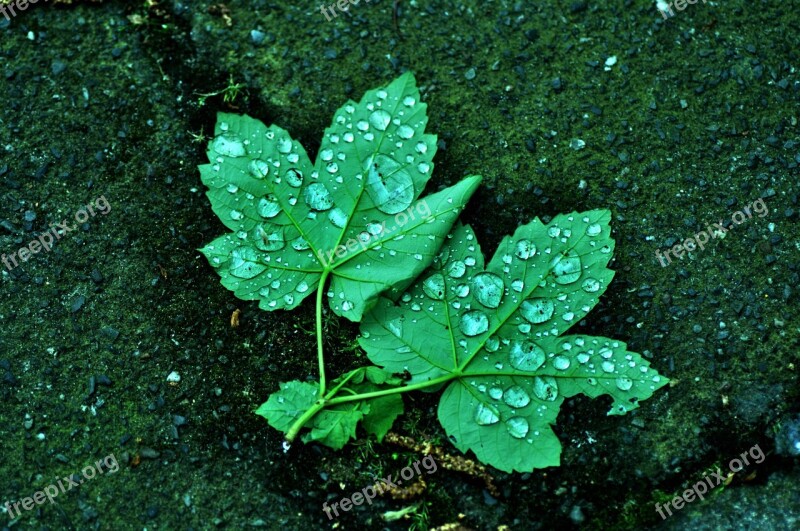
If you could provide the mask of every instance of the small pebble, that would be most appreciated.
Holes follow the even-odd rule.
[[[584,148],[586,144],[584,143],[586,142],[580,139],[574,138],[570,140],[570,142],[569,147],[574,150],[580,150]]]
[[[265,39],[266,35],[263,31],[255,30],[251,30],[250,35],[251,40],[254,44],[259,45],[263,43]]]
[[[63,62],[59,60],[56,60],[52,62],[51,66],[51,70],[54,76],[55,75],[59,75],[65,71],[67,67],[67,65]]]

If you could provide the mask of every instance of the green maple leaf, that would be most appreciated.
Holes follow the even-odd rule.
[[[470,449],[483,462],[505,471],[526,471],[559,464],[561,446],[551,427],[564,399],[580,393],[593,397],[608,393],[613,400],[609,415],[625,414],[667,383],[639,354],[628,352],[623,342],[601,337],[563,334],[592,309],[614,275],[607,267],[614,245],[609,226],[610,212],[605,209],[557,216],[546,226],[538,218],[504,239],[487,267],[472,230],[467,225],[455,228],[432,265],[396,304],[385,298],[363,318],[360,342],[372,361],[391,373],[410,372],[410,384],[433,392],[446,386],[439,405],[438,418],[455,446],[465,452]]]
[[[313,165],[303,148],[286,131],[274,125],[268,127],[249,116],[220,113],[208,151],[209,164],[199,167],[213,210],[231,231],[200,249],[221,277],[222,284],[244,300],[258,300],[262,310],[294,309],[330,275],[329,304],[336,314],[355,321],[388,289],[406,285],[428,267],[461,210],[479,184],[480,176],[469,177],[449,188],[419,199],[431,175],[437,144],[435,135],[424,134],[427,116],[412,74],[406,73],[387,86],[367,92],[360,103],[349,101],[335,113],[333,123],[325,132],[316,161]]]
[[[311,430],[302,436],[305,443],[315,441],[335,449],[340,449],[351,439],[356,437],[357,423],[362,422],[367,433],[373,434],[380,442],[390,429],[394,421],[403,411],[403,403],[399,393],[380,397],[326,408],[315,415],[307,425]],[[293,381],[281,385],[281,390],[271,395],[267,402],[256,410],[256,414],[264,417],[272,427],[286,433],[293,423],[312,407],[318,399],[319,384]],[[365,367],[350,372],[334,382],[334,386],[342,382],[340,390],[345,393],[360,394],[373,392],[397,386],[401,381],[376,367]]]

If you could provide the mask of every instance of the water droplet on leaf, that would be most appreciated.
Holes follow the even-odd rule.
[[[485,272],[477,275],[473,278],[472,283],[475,298],[482,304],[488,308],[497,308],[500,304],[504,291],[504,282],[497,274]]]
[[[534,379],[534,384],[533,389],[534,393],[540,400],[553,401],[558,397],[558,387],[555,378],[548,376],[536,376]]]
[[[225,133],[216,137],[212,144],[213,148],[218,154],[234,158],[245,156],[246,152],[244,144],[241,139],[237,136],[229,133]]]
[[[616,379],[616,384],[619,389],[623,391],[627,391],[631,389],[633,385],[633,381],[629,378],[625,377],[621,377]]]
[[[312,183],[304,190],[304,198],[306,203],[312,210],[323,211],[330,209],[333,205],[333,199],[324,184],[320,183]]]
[[[275,217],[281,212],[281,208],[275,195],[269,194],[258,201],[257,210],[260,216],[267,219]]]
[[[391,115],[386,111],[382,109],[377,110],[372,112],[369,117],[369,123],[379,131],[385,131],[387,128],[391,120]]]
[[[328,215],[329,219],[333,225],[339,228],[343,228],[347,225],[348,217],[346,213],[340,208],[336,207],[330,211]]]
[[[423,291],[430,297],[435,300],[443,300],[445,293],[445,281],[443,275],[439,273],[435,273],[426,279],[423,283]]]
[[[556,256],[551,265],[553,273],[556,283],[563,285],[573,283],[579,279],[581,274],[581,259],[571,252],[569,254]]]
[[[415,192],[412,178],[403,166],[394,159],[386,155],[378,154],[369,163],[367,180],[365,184],[366,189],[375,206],[382,212],[389,214],[396,214],[408,208],[413,201]]]
[[[552,317],[554,310],[554,303],[549,299],[533,298],[527,300],[522,303],[520,311],[523,317],[532,324],[537,324],[545,322]]]
[[[489,320],[485,313],[477,310],[473,310],[462,315],[460,319],[460,329],[463,334],[470,337],[478,335],[487,331],[489,326]]]
[[[539,346],[532,342],[528,341],[514,341],[511,346],[510,354],[509,356],[511,365],[519,370],[526,371],[534,371],[541,367],[545,360],[545,352]]]
[[[499,422],[500,415],[499,414],[499,410],[495,407],[489,404],[480,403],[476,409],[475,416],[475,422],[480,425],[491,425]]]
[[[513,417],[506,420],[506,425],[509,435],[515,438],[520,439],[524,439],[530,430],[528,421],[522,417]]]
[[[513,408],[522,408],[528,405],[531,400],[527,392],[519,385],[514,385],[506,390],[504,396],[504,400],[506,404]]]

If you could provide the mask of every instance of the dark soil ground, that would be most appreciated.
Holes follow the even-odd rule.
[[[800,16],[791,2],[740,0],[691,4],[665,21],[652,1],[444,2],[364,0],[330,22],[315,4],[254,0],[223,3],[165,1],[58,4],[40,2],[0,23],[0,254],[12,254],[62,219],[78,226],[46,251],[15,267],[0,266],[0,501],[15,502],[112,454],[119,466],[14,519],[0,512],[1,529],[426,529],[457,522],[469,529],[796,529],[800,520],[797,456],[800,438],[798,285],[800,281],[799,212]],[[564,447],[561,466],[519,475],[492,471],[501,495],[492,497],[479,479],[440,469],[415,501],[378,500],[330,523],[320,506],[369,485],[373,474],[395,473],[419,455],[362,438],[339,452],[300,443],[284,455],[280,435],[252,412],[284,381],[317,376],[311,300],[294,312],[267,313],[232,296],[197,249],[226,231],[210,209],[196,166],[205,162],[205,146],[219,110],[245,113],[287,129],[314,157],[324,128],[342,103],[406,71],[413,70],[429,108],[429,129],[442,140],[430,189],[481,173],[485,181],[462,217],[474,227],[487,254],[522,222],[563,212],[609,207],[616,241],[615,280],[598,307],[576,329],[625,341],[673,383],[625,417],[607,417],[608,400],[571,399],[561,411],[556,431]],[[768,208],[706,247],[662,268],[655,254],[715,223],[730,224],[735,213],[761,197]],[[395,432],[449,446],[435,416],[436,396],[410,395]],[[340,353],[329,369],[336,375],[365,358],[354,345],[358,328],[332,316],[327,321],[328,350]],[[728,483],[663,520],[655,509],[716,469],[721,467]],[[758,445],[766,458],[727,478],[728,462]],[[111,209],[76,224],[73,214],[104,199]],[[409,518],[385,523],[382,514],[411,507]],[[239,328],[229,325],[233,310],[243,311]]]

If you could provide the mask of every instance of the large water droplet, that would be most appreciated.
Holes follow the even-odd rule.
[[[520,385],[514,385],[506,390],[504,394],[504,400],[506,404],[513,408],[522,408],[528,405],[531,400],[527,392]]]
[[[445,281],[443,275],[439,273],[435,273],[426,279],[423,283],[423,292],[434,300],[443,300],[445,293]]]
[[[248,165],[248,171],[254,178],[258,179],[262,179],[269,174],[269,168],[268,164],[264,161],[260,159],[256,159],[251,161]]]
[[[504,282],[497,274],[485,272],[477,275],[473,278],[472,282],[475,298],[482,304],[488,308],[497,308],[499,305],[504,292]]]
[[[413,201],[415,192],[412,178],[406,170],[398,161],[384,154],[379,154],[369,160],[368,173],[366,184],[366,189],[375,206],[382,212],[389,214],[396,214],[408,208]]]
[[[597,236],[598,235],[602,232],[602,228],[600,224],[596,223],[593,223],[588,226],[586,230],[586,234],[591,237]]]
[[[308,250],[310,247],[309,243],[302,237],[298,237],[292,241],[291,245],[295,250],[300,251]]]
[[[242,220],[244,218],[244,214],[240,211],[236,210],[231,210],[230,215],[231,219],[235,220],[236,221]]]
[[[269,194],[259,200],[257,207],[258,214],[265,218],[272,218],[276,216],[281,212],[281,208],[275,195]]]
[[[518,240],[515,251],[515,255],[522,260],[526,260],[534,256],[536,252],[536,247],[534,243],[526,239]]]
[[[254,229],[255,233],[255,244],[258,249],[270,252],[282,249],[285,245],[285,239],[283,231],[283,227],[277,226],[265,225],[263,226],[259,225]]]
[[[554,367],[559,370],[564,370],[568,369],[570,365],[570,361],[567,357],[561,356],[556,356],[552,362]]]
[[[299,293],[304,293],[308,291],[309,290],[309,286],[306,281],[302,281],[297,285],[296,290]]]
[[[447,268],[448,270],[448,275],[453,278],[460,278],[464,275],[466,271],[466,267],[465,263],[459,260],[450,263]]]
[[[304,198],[306,203],[312,210],[323,211],[330,209],[333,205],[333,198],[323,183],[312,183],[304,190]]]
[[[241,157],[247,155],[243,141],[237,136],[229,133],[225,133],[218,136],[214,139],[212,144],[213,148],[218,154],[230,157]]]
[[[231,253],[231,263],[229,271],[233,275],[239,278],[250,279],[265,271],[267,267],[259,262],[259,255],[253,248],[246,246],[234,249]]]
[[[470,292],[470,287],[466,284],[459,284],[454,288],[454,292],[458,297],[463,298],[468,296]]]
[[[377,110],[372,112],[369,117],[369,123],[379,131],[385,131],[391,121],[391,115],[386,111],[382,109]]]
[[[488,404],[480,403],[476,409],[475,414],[475,422],[480,425],[491,425],[499,422],[500,416],[499,411],[495,406]]]
[[[499,349],[500,341],[497,336],[492,336],[485,341],[484,347],[488,353],[495,352]]]
[[[631,389],[633,385],[633,381],[629,378],[625,377],[620,377],[616,379],[616,384],[619,389],[623,391],[627,391]]]
[[[286,183],[295,188],[299,188],[303,183],[303,173],[299,170],[295,168],[290,168],[285,175]]]
[[[384,224],[380,223],[376,221],[371,222],[367,223],[366,228],[368,233],[373,236],[379,236],[384,230]]]
[[[533,389],[534,393],[540,400],[553,401],[558,397],[558,387],[556,379],[550,376],[536,376],[534,379],[534,384]]]
[[[543,365],[546,356],[544,351],[539,346],[532,342],[528,341],[514,341],[511,346],[510,354],[509,356],[511,365],[519,370],[526,371],[534,371]]]
[[[489,326],[489,320],[485,313],[477,310],[473,310],[462,315],[460,319],[460,329],[463,334],[470,337],[478,335],[487,331]]]
[[[606,360],[601,363],[601,366],[604,372],[609,373],[614,373],[615,371],[615,365],[613,362],[609,361]]]
[[[291,152],[293,147],[293,144],[290,138],[282,137],[277,142],[277,150],[282,154],[287,154]]]
[[[414,133],[413,129],[407,125],[404,124],[399,126],[397,130],[397,134],[400,138],[405,139],[409,139],[413,137]]]
[[[347,224],[348,219],[348,215],[340,208],[336,207],[330,211],[328,217],[332,224],[339,228],[344,228]]]
[[[520,311],[522,316],[531,323],[536,324],[545,322],[551,318],[554,312],[554,304],[550,299],[532,298],[522,302]]]
[[[529,423],[525,418],[521,417],[513,417],[506,420],[506,425],[509,435],[515,438],[520,439],[524,439],[527,435],[529,431]]]
[[[397,318],[386,323],[386,326],[388,330],[398,337],[402,337],[403,333],[403,321],[401,318]]]
[[[601,285],[599,281],[593,278],[586,278],[582,284],[582,289],[588,293],[592,293],[596,292],[600,289]]]
[[[490,397],[496,400],[498,400],[503,397],[503,390],[499,387],[494,386],[490,388],[488,393]]]
[[[571,252],[569,254],[556,256],[551,265],[554,277],[556,282],[563,285],[572,283],[578,280],[581,274],[581,259]]]

